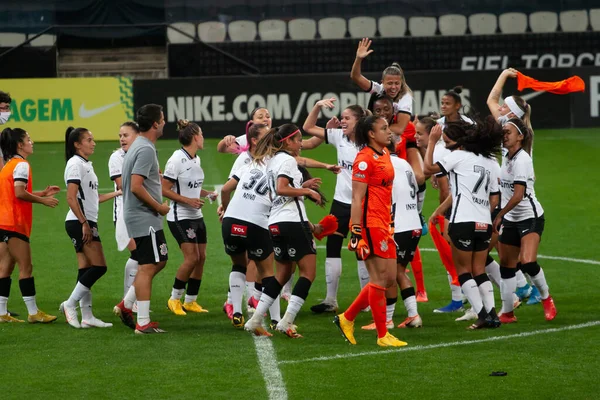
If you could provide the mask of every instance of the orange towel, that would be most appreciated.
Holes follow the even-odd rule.
[[[318,224],[322,227],[323,231],[319,234],[314,235],[318,240],[322,240],[326,236],[328,236],[336,232],[338,228],[338,219],[333,215],[329,214],[322,219]]]
[[[585,82],[578,76],[573,76],[565,80],[554,82],[544,82],[536,80],[519,72],[517,74],[518,90],[521,91],[527,88],[531,88],[535,91],[545,91],[556,94],[566,94],[574,92],[581,92],[585,91]]]

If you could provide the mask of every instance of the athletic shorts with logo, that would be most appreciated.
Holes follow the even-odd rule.
[[[422,233],[421,229],[399,232],[394,234],[394,239],[397,246],[397,255],[396,259],[398,264],[406,265],[412,261],[414,257],[416,249],[420,240]]]
[[[340,202],[336,200],[333,200],[331,205],[330,214],[334,215],[338,220],[338,227],[337,232],[341,234],[346,237],[349,231],[349,226],[351,209],[351,205]]]
[[[363,239],[368,244],[370,251],[370,255],[375,255],[382,258],[389,259],[397,259],[397,247],[393,236],[390,234],[389,229],[373,228],[362,228],[362,235]]]
[[[504,244],[519,247],[521,247],[521,239],[525,236],[531,233],[537,233],[541,239],[545,224],[545,219],[543,215],[537,218],[530,218],[522,221],[514,222],[503,219],[499,232],[500,231],[499,241]]]
[[[228,217],[223,219],[222,228],[222,235],[226,254],[232,256],[247,252],[249,260],[262,261],[269,257],[273,250],[273,245],[268,230],[261,227],[255,224],[234,218]]]
[[[66,231],[72,242],[74,246],[76,253],[80,253],[83,252],[83,237],[82,224],[77,220],[69,220],[65,222],[65,227]],[[92,221],[87,221],[90,227],[92,232],[92,241],[101,242],[98,229],[97,223]]]
[[[477,252],[487,250],[491,242],[492,230],[492,224],[473,222],[460,222],[458,223],[451,223],[449,226],[448,233],[453,244],[458,250],[473,252]]]
[[[168,260],[168,248],[163,229],[157,231],[151,231],[150,235],[134,238],[138,259],[139,265],[154,264]]]
[[[167,221],[170,230],[173,235],[180,247],[183,243],[202,244],[207,244],[207,233],[205,223],[202,217],[197,219],[184,219],[176,221]]]
[[[25,235],[17,232],[5,230],[0,229],[0,242],[8,243],[9,239],[12,238],[17,238],[24,241],[28,243],[30,242],[29,238]]]
[[[279,222],[274,224],[269,225],[269,231],[273,245],[273,250],[275,254],[275,259],[280,262],[299,261],[305,256],[311,254],[316,254],[316,249],[314,240],[308,222]]]

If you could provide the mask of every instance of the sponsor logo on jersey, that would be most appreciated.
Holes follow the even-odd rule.
[[[247,231],[248,227],[243,225],[236,224],[232,224],[231,231],[231,235],[233,236],[237,236],[246,237],[247,235]]]
[[[481,231],[486,232],[488,229],[488,225],[489,224],[485,223],[476,222],[475,225],[475,231]]]
[[[276,235],[280,235],[279,225],[272,225],[268,227],[270,228],[269,229],[271,233],[271,234]]]
[[[365,179],[365,175],[361,173],[357,173],[353,175],[356,176],[354,177],[361,179]]]
[[[168,252],[167,245],[166,243],[162,243],[159,247],[161,255],[166,256]]]
[[[194,229],[192,228],[190,228],[186,230],[187,237],[190,239],[192,239],[196,238],[196,233]]]

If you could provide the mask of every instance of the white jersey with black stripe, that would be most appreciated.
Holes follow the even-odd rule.
[[[97,223],[98,217],[99,202],[98,191],[98,180],[91,162],[76,154],[68,160],[64,174],[65,185],[68,187],[69,183],[73,183],[78,185],[77,200],[87,220]],[[66,217],[67,221],[78,219],[70,208]]]
[[[422,227],[418,210],[417,197],[418,187],[413,170],[408,162],[396,156],[392,156],[391,159],[394,169],[395,175],[393,183],[392,199],[393,203],[392,208],[392,213],[394,217],[394,231],[395,233],[421,229]]]
[[[228,176],[228,179],[231,179],[237,172],[239,170],[246,165],[252,162],[252,157],[248,151],[245,151],[240,154],[239,154],[234,163],[232,167]]]
[[[462,150],[454,150],[437,163],[443,171],[449,175],[449,180],[452,184],[452,213],[450,219],[451,223],[470,222],[475,222],[491,224],[490,195],[499,193],[499,186],[498,181],[500,169],[496,160]]]
[[[174,184],[172,190],[183,197],[199,199],[204,179],[204,173],[201,167],[201,162],[199,156],[192,157],[185,149],[182,148],[175,151],[167,162],[163,176]],[[170,210],[167,216],[167,221],[172,222],[185,219],[198,219],[203,217],[202,210],[194,208],[186,204],[175,202],[170,200]]]
[[[118,178],[122,177],[122,171],[124,159],[126,153],[123,149],[119,149],[114,152],[110,156],[108,165],[109,167],[109,174],[110,178],[113,182]],[[123,196],[118,196],[114,198],[113,205],[113,221],[116,221],[122,207],[123,203]],[[114,183],[114,190],[116,191],[118,186]]]
[[[249,162],[240,167],[236,171],[230,178],[238,181],[238,184],[231,200],[224,214],[224,218],[229,217],[252,223],[266,229],[268,228],[271,205],[271,199],[268,180],[266,163]]]
[[[267,170],[272,200],[271,211],[269,219],[269,224],[281,222],[302,222],[308,220],[306,213],[303,196],[295,197],[290,197],[279,195],[276,190],[278,178],[286,178],[291,186],[295,188],[302,188],[303,180],[302,173],[299,171],[296,159],[286,152],[280,151],[275,154],[267,163]]]
[[[519,149],[511,158],[506,151],[503,156],[500,178],[501,194],[501,201],[502,207],[505,207],[514,194],[514,186],[519,184],[525,186],[525,191],[523,199],[510,211],[503,217],[509,221],[517,222],[532,218],[537,218],[543,215],[544,211],[536,197],[534,188],[535,176],[532,158],[525,150]]]
[[[345,204],[351,204],[352,198],[352,169],[354,160],[358,152],[356,145],[347,138],[342,129],[327,129],[326,132],[325,139],[326,143],[335,146],[337,153],[337,159],[338,165],[342,168],[341,172],[337,175],[335,188],[334,199]]]

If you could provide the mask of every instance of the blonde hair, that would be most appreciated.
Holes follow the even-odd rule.
[[[399,92],[396,98],[401,98],[407,93],[412,95],[412,91],[406,82],[405,76],[402,68],[399,63],[395,62],[386,68],[385,68],[382,74],[382,82],[387,75],[400,76],[402,81],[401,87]],[[395,100],[397,99],[392,99]]]
[[[533,147],[534,135],[534,131],[532,127],[531,120],[531,115],[532,111],[531,107],[523,98],[519,96],[514,95],[512,96],[517,106],[525,113],[521,119],[530,132],[531,136],[531,140],[523,147],[531,156]]]

